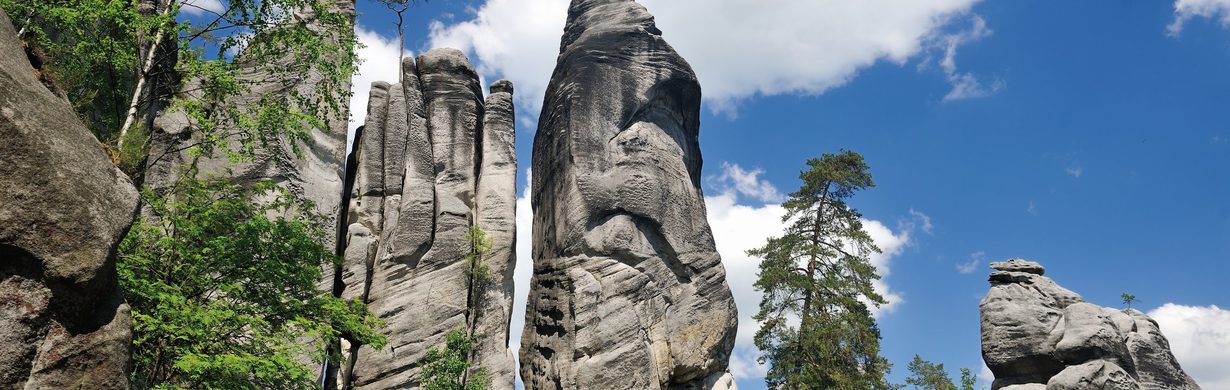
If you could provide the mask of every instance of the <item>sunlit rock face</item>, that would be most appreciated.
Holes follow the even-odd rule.
[[[127,372],[132,334],[130,312],[117,283],[114,252],[135,218],[138,196],[127,176],[116,168],[97,139],[91,134],[67,100],[52,93],[37,79],[8,16],[0,9],[0,245],[0,389],[128,389]]]
[[[373,83],[366,122],[357,136],[350,164],[344,259],[338,282],[343,298],[361,298],[385,323],[383,330],[390,343],[379,352],[368,346],[345,345],[348,360],[340,375],[342,387],[370,389],[413,388],[419,385],[420,363],[429,348],[442,346],[448,331],[461,328],[480,336],[474,358],[475,367],[485,368],[495,389],[513,389],[514,360],[508,344],[513,289],[516,161],[514,146],[514,117],[511,82],[498,81],[491,85],[489,96],[484,100],[477,75],[465,55],[454,49],[434,49],[417,58],[404,59],[400,84]],[[489,270],[489,283],[473,288],[474,280],[465,271],[471,244],[466,235],[473,224],[483,229],[492,246],[482,260]]]
[[[1156,322],[1139,311],[1104,308],[1084,302],[1081,296],[1058,285],[1044,274],[1044,268],[1039,263],[1018,259],[991,263],[994,270],[989,279],[992,287],[980,305],[982,350],[984,360],[995,376],[992,389],[1199,389],[1198,385],[1184,372],[1170,352],[1169,343],[1161,333]]]
[[[521,351],[521,375],[528,389],[642,388],[713,388],[731,385],[726,369],[736,330],[736,310],[707,221],[700,184],[702,160],[698,144],[700,87],[690,66],[663,39],[647,9],[633,1],[575,0],[570,6],[557,65],[547,90],[533,149],[534,266]]]

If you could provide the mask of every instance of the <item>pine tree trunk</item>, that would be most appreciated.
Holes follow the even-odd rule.
[[[801,319],[796,346],[796,355],[803,355],[803,336],[806,331],[811,315],[813,298],[816,293],[815,288],[815,274],[818,259],[814,253],[815,249],[820,246],[820,230],[824,208],[829,192],[827,184],[824,191],[821,196],[816,212],[811,237],[813,252],[808,261],[806,272],[810,287],[804,290],[804,301],[802,309]]]

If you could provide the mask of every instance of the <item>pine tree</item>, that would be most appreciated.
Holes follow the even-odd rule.
[[[919,390],[973,390],[977,380],[968,368],[960,368],[960,384],[954,383],[942,364],[937,364],[924,360],[916,354],[908,367],[911,375],[906,378],[906,383]]]
[[[879,278],[869,260],[869,256],[880,251],[863,228],[859,212],[845,203],[855,192],[874,186],[868,167],[861,155],[849,150],[837,154],[827,154],[807,162],[810,168],[800,174],[803,184],[783,205],[786,211],[783,222],[790,223],[782,236],[770,238],[764,246],[748,251],[749,255],[762,258],[758,280],[754,285],[763,296],[759,311],[754,318],[763,324],[755,336],[755,344],[762,350],[761,362],[771,364],[766,381],[769,388],[802,389],[893,389],[884,379],[891,366],[879,353],[880,333],[867,305],[885,305],[885,299],[873,289],[872,282]]]

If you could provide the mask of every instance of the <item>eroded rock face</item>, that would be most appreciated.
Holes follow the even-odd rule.
[[[209,156],[197,157],[188,148],[202,142],[202,135],[187,114],[181,110],[167,109],[158,113],[151,125],[151,137],[144,184],[159,191],[173,184],[187,165],[195,164],[202,177],[215,176],[226,177],[241,185],[265,181],[271,181],[289,190],[300,198],[314,202],[316,210],[328,223],[327,231],[336,232],[343,190],[342,179],[346,146],[347,116],[344,110],[324,119],[324,127],[309,126],[309,141],[303,142],[285,137],[275,138],[269,148],[256,148],[252,161],[232,162],[220,151]],[[308,99],[321,99],[323,93],[331,93],[339,96],[350,88],[349,82],[334,86],[333,90],[323,90],[324,73],[315,69],[291,76],[278,72],[300,59],[293,55],[259,64],[253,63],[241,55],[235,60],[240,69],[235,81],[247,89],[220,102],[203,100],[199,81],[188,79],[180,89],[180,96],[202,100],[209,111],[242,110],[265,98],[290,95],[291,90]],[[332,10],[351,21],[342,31],[328,28],[308,11],[294,11],[295,21],[305,23],[308,29],[336,40],[342,40],[353,31],[354,0],[329,0]],[[222,122],[216,134],[232,134],[237,132],[235,124]],[[232,151],[243,147],[238,136],[227,136]],[[335,245],[335,234],[323,238],[328,248]]]
[[[1153,320],[1138,311],[1104,308],[1084,302],[1079,295],[1058,285],[1044,275],[1044,268],[1038,263],[1017,259],[990,264],[995,271],[990,275],[991,289],[980,304],[983,359],[996,377],[992,389],[1046,388],[1052,390],[1079,389],[1199,389],[1198,385],[1183,371],[1170,352],[1168,343]]]
[[[572,0],[558,62],[548,88],[533,149],[534,262],[521,355],[521,373],[527,388],[544,389],[635,388],[713,388],[730,383],[723,379],[735,334],[737,313],[707,221],[700,185],[702,159],[698,145],[700,89],[691,67],[664,41],[650,14],[635,1]]]
[[[0,140],[0,260],[0,388],[67,388],[126,389],[131,329],[129,309],[118,287],[115,269],[115,249],[132,224],[137,205],[137,192],[126,176],[116,168],[67,101],[54,95],[37,80],[7,15],[0,9]]]
[[[343,374],[343,387],[379,389],[417,387],[420,362],[429,348],[440,346],[449,330],[463,328],[481,336],[473,360],[488,371],[494,389],[512,389],[515,376],[512,352],[507,348],[513,289],[516,161],[514,149],[514,117],[511,82],[497,80],[484,102],[475,70],[461,52],[451,49],[436,49],[402,63],[402,84],[376,83],[372,87],[366,123],[358,137],[351,160],[355,167],[347,215],[346,250],[341,276],[342,297],[362,297],[384,322],[389,344],[379,352],[367,346],[348,346],[349,360]],[[492,246],[483,260],[489,271],[489,282],[477,288],[465,270],[471,245],[465,234],[475,224],[484,231]]]

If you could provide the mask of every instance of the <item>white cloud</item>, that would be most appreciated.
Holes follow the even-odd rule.
[[[515,97],[520,108],[532,110],[532,115],[536,115],[555,64],[568,6],[568,0],[489,0],[476,10],[472,19],[448,25],[441,21],[433,21],[430,25],[430,47],[453,47],[469,53],[479,72],[485,76],[506,78],[512,81],[516,88]]]
[[[1075,178],[1080,178],[1083,174],[1083,167],[1076,165],[1072,165],[1065,168],[1065,172],[1066,174]]]
[[[1031,199],[1028,203],[1026,211],[1030,214],[1035,216],[1038,215],[1038,214],[1035,202]]]
[[[933,44],[943,48],[944,56],[939,65],[949,83],[953,86],[951,91],[944,96],[943,101],[947,102],[951,101],[989,96],[1003,88],[1005,84],[1002,80],[997,79],[989,85],[984,84],[973,74],[959,72],[955,60],[958,47],[964,44],[982,39],[992,34],[984,19],[974,14],[969,29],[949,34],[940,34],[935,36]]]
[[[1149,316],[1158,322],[1161,330],[1170,343],[1171,350],[1184,370],[1194,378],[1200,386],[1206,389],[1230,389],[1230,350],[1230,310],[1222,309],[1214,305],[1205,307],[1180,305],[1172,303],[1168,303],[1148,312]]]
[[[728,370],[735,378],[749,380],[753,380],[757,378],[766,378],[768,371],[768,365],[759,363],[757,359],[759,352],[754,347],[748,348],[747,346],[739,345],[733,350],[729,361]],[[740,332],[744,328],[740,325]],[[753,333],[756,330],[752,328]]]
[[[1167,26],[1167,34],[1173,37],[1177,37],[1181,32],[1186,22],[1198,17],[1203,18],[1216,18],[1223,27],[1230,28],[1230,0],[1175,0],[1174,5],[1174,11],[1175,17],[1172,23]]]
[[[238,55],[244,51],[249,43],[254,34],[250,31],[241,31],[231,35],[234,39],[234,44],[225,50],[225,55],[233,57]]]
[[[531,189],[529,184],[527,184],[516,201],[516,240],[515,244],[516,262],[514,273],[514,288],[513,311],[510,323],[510,331],[509,346],[514,356],[519,362],[519,354],[522,334],[524,326],[526,308],[528,297],[528,288],[533,271],[532,246],[532,227],[533,217],[530,197]],[[521,384],[520,371],[516,369],[519,388],[524,388]],[[527,169],[527,183],[532,183],[529,169]]]
[[[980,264],[987,258],[985,252],[979,251],[980,252],[975,252],[970,255],[971,260],[969,262],[956,264],[957,271],[962,274],[969,274],[975,272]]]
[[[983,389],[990,388],[990,386],[993,382],[995,378],[993,373],[985,363],[983,360],[981,370],[978,372],[977,377],[980,385],[979,389]]]
[[[754,198],[764,202],[783,202],[783,195],[769,182],[758,177],[765,172],[761,169],[746,170],[737,164],[722,162],[722,175],[707,178],[712,186],[717,188],[721,192],[735,191],[740,195]]]
[[[884,297],[887,303],[877,308],[871,307],[872,314],[878,318],[883,314],[890,313],[905,301],[901,293],[890,290],[885,278],[891,273],[890,263],[893,258],[901,254],[911,242],[911,230],[901,230],[894,232],[879,221],[862,219],[865,230],[881,250],[878,254],[873,253],[870,257],[870,263],[877,268],[877,274],[881,276],[881,279],[873,281],[874,290]]]
[[[731,0],[641,0],[654,16],[666,39],[691,63],[698,75],[710,109],[732,113],[738,101],[755,96],[789,94],[817,95],[851,81],[860,70],[882,61],[901,64],[932,46],[928,43],[953,21],[965,19],[976,0],[789,1]],[[536,115],[559,50],[559,39],[565,22],[568,0],[488,0],[467,20],[454,23],[436,22],[431,25],[431,45],[455,47],[475,53],[480,72],[506,77],[518,85],[518,103]],[[995,89],[981,85],[972,75],[955,73],[955,64],[951,74],[958,78],[951,98],[970,97]],[[975,19],[975,29],[945,41],[953,48],[989,31],[979,17]]]
[[[399,78],[400,69],[398,43],[397,37],[385,37],[362,26],[356,26],[355,31],[358,40],[364,47],[358,50],[357,55],[364,61],[359,65],[358,74],[352,77],[352,86],[353,94],[349,104],[350,120],[348,124],[347,145],[352,143],[355,130],[364,123],[371,84],[376,81],[383,81],[395,84]],[[404,56],[412,56],[410,52],[406,51]]]
[[[920,211],[910,208],[908,212],[913,221],[909,221],[903,222],[903,225],[910,228],[906,230],[920,229],[924,233],[931,235],[934,227],[931,218],[926,214]]]
[[[227,7],[219,0],[184,0],[180,2],[181,5],[180,12],[195,16],[199,16],[207,14],[220,14],[226,11]]]

